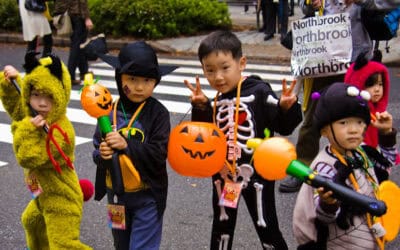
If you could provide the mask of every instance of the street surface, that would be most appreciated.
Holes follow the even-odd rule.
[[[169,166],[169,193],[164,222],[164,229],[161,249],[208,249],[211,230],[212,213],[211,204],[211,179],[189,178],[178,175]],[[24,233],[20,221],[20,216],[30,198],[23,181],[22,168],[17,165],[12,148],[12,139],[10,131],[10,120],[0,103],[0,198],[1,202],[0,217],[0,237],[1,249],[23,249],[25,245]],[[190,105],[188,101],[189,91],[183,86],[183,80],[187,79],[194,83],[195,76],[199,74],[202,86],[208,96],[212,98],[216,93],[208,87],[207,81],[202,77],[202,72],[197,58],[183,59],[159,56],[159,64],[171,64],[180,66],[175,72],[163,78],[161,82],[156,88],[154,94],[168,109],[171,113],[171,122],[172,128],[183,120],[190,120]],[[77,138],[75,157],[76,170],[80,178],[87,178],[94,181],[95,167],[91,157],[93,148],[91,140],[96,120],[85,113],[81,108],[79,99],[81,86],[73,86],[70,103],[68,109],[68,115],[75,127]],[[106,221],[106,202],[104,198],[101,202],[91,200],[85,203],[81,231],[81,240],[96,249],[103,250],[113,249],[111,234]],[[244,203],[240,204],[233,249],[262,249]],[[289,66],[275,65],[268,65],[249,62],[244,75],[257,74],[270,83],[279,95],[281,79],[292,80]],[[296,249],[296,244],[292,235],[291,220],[296,194],[282,194],[276,191],[277,208],[280,225],[282,231],[290,249]],[[0,71],[8,64],[13,65],[22,71],[23,58],[25,51],[25,46],[8,44],[0,44]],[[400,120],[399,98],[393,93],[398,93],[400,87],[399,68],[390,68],[392,86],[390,100],[389,110],[395,118],[395,127],[399,130]],[[113,95],[117,95],[117,91],[114,85],[114,70],[99,60],[91,64],[90,69],[99,78],[99,82],[109,88]],[[55,52],[66,62],[68,49],[63,48],[55,48]],[[400,249],[400,238],[388,245],[385,249],[390,250]],[[400,185],[400,169],[394,169],[392,173],[392,179]],[[289,139],[295,143],[297,138],[297,129]]]

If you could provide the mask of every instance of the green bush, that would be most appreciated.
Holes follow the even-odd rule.
[[[13,31],[18,32],[22,30],[22,25],[19,12],[18,5],[16,1],[17,0],[1,0],[0,9],[0,30],[5,31]]]
[[[132,36],[140,38],[155,39],[185,35],[192,35],[198,33],[220,28],[230,28],[232,23],[230,19],[227,5],[216,0],[143,0],[137,1],[115,0],[89,0],[89,6],[92,20],[94,24],[94,32],[103,32],[114,37],[127,36]]]
[[[138,38],[155,39],[182,36],[188,36],[216,29],[231,28],[232,24],[226,3],[215,0],[108,0],[88,0],[91,18],[94,24],[94,33],[104,33],[112,37],[130,36]],[[0,9],[0,30],[3,31],[21,32],[22,26],[18,6],[16,0],[1,0]],[[53,4],[50,0],[49,5],[50,12],[52,12]]]

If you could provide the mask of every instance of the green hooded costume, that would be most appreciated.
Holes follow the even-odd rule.
[[[62,249],[92,249],[80,241],[80,226],[83,210],[83,195],[76,172],[67,166],[66,162],[61,156],[54,145],[50,142],[50,150],[56,161],[60,163],[61,173],[56,171],[46,151],[46,139],[47,135],[43,129],[36,128],[31,122],[32,115],[29,105],[30,95],[33,88],[42,93],[53,97],[53,106],[46,118],[48,125],[56,124],[65,131],[70,141],[69,145],[58,130],[54,130],[53,136],[64,152],[73,162],[74,158],[75,136],[74,128],[66,116],[67,106],[70,98],[71,86],[71,80],[68,70],[58,57],[52,56],[37,60],[34,54],[27,54],[24,65],[26,72],[25,78],[17,77],[17,81],[21,88],[21,95],[13,85],[4,78],[3,72],[0,73],[0,98],[5,108],[12,120],[13,146],[17,161],[23,168],[27,180],[36,179],[40,185],[42,192],[35,198],[30,201],[21,217],[22,222],[26,235],[27,246],[29,250]]]

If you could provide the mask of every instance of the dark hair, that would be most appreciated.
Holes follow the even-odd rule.
[[[202,59],[210,54],[210,53],[219,51],[224,52],[231,52],[233,59],[239,59],[242,55],[242,47],[241,42],[235,34],[229,31],[223,30],[219,30],[211,33],[203,40],[201,42],[198,49],[198,56],[201,63]]]
[[[375,85],[375,84],[378,79],[378,76],[382,73],[376,72],[378,73],[375,73],[369,76],[366,81],[365,84],[365,88],[371,87]],[[382,77],[383,79],[383,76]]]

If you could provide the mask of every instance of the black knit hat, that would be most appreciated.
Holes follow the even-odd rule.
[[[368,101],[371,97],[367,91],[361,91],[356,87],[345,84],[340,81],[329,86],[321,95],[317,104],[313,119],[314,126],[319,130],[325,126],[338,120],[349,117],[361,117],[368,126],[370,122],[370,113],[368,105]],[[313,96],[315,99],[315,92]]]

